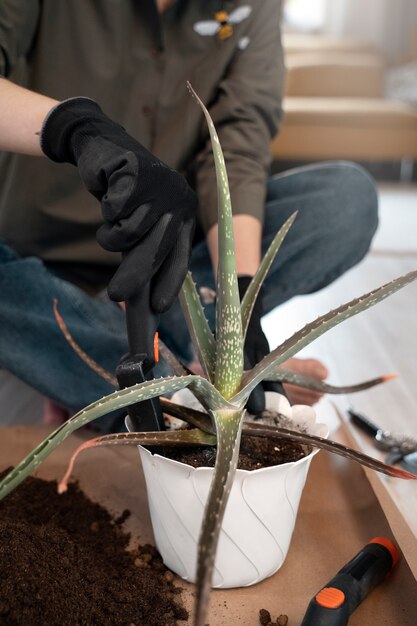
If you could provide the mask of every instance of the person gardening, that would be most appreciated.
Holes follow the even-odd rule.
[[[187,364],[193,359],[189,336],[176,296],[188,267],[202,292],[211,294],[217,262],[217,207],[215,175],[209,138],[200,111],[185,87],[188,79],[210,110],[225,156],[231,190],[239,281],[242,294],[274,234],[295,209],[300,211],[268,276],[248,332],[246,352],[248,366],[268,352],[268,343],[260,325],[262,316],[294,296],[322,289],[365,256],[377,224],[377,198],[373,182],[362,168],[347,162],[332,162],[303,167],[269,178],[269,145],[279,128],[284,71],[278,3],[273,0],[245,2],[157,2],[150,0],[114,4],[111,0],[43,0],[9,0],[0,4],[0,250],[0,365],[72,412],[110,392],[112,388],[81,361],[63,337],[54,317],[52,301],[58,299],[60,312],[78,345],[103,367],[113,373],[127,346],[124,313],[117,303],[133,295],[151,280],[151,304],[160,317],[159,336]],[[323,379],[328,372],[320,361],[291,360],[286,367]],[[320,397],[318,393],[286,387],[292,402],[313,403]],[[206,313],[213,323],[214,304],[206,297]]]

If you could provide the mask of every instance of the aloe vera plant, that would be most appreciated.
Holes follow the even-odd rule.
[[[109,435],[82,445],[84,449],[93,445],[129,445],[141,443],[147,445],[212,445],[217,447],[216,462],[200,535],[197,570],[197,597],[195,624],[201,626],[205,624],[217,543],[223,517],[236,469],[241,433],[245,432],[262,437],[282,437],[342,454],[393,476],[412,479],[416,477],[398,468],[394,468],[327,440],[285,429],[253,424],[243,424],[246,402],[254,387],[264,379],[287,381],[325,391],[343,392],[366,388],[388,379],[384,377],[354,386],[338,389],[282,369],[280,365],[316,338],[346,319],[361,312],[397,291],[417,278],[417,271],[411,272],[320,317],[289,338],[268,355],[250,371],[243,372],[243,344],[254,302],[267,272],[287,232],[296,216],[292,216],[278,232],[240,304],[238,292],[234,251],[231,204],[226,170],[220,145],[214,126],[206,109],[193,91],[207,119],[214,152],[219,200],[219,263],[217,279],[216,320],[215,335],[211,332],[192,277],[188,275],[182,288],[180,297],[193,341],[207,378],[188,372],[173,359],[174,375],[142,383],[113,393],[93,403],[72,417],[44,440],[13,470],[0,483],[0,499],[8,494],[27,476],[66,438],[77,429],[107,413],[150,398],[167,394],[188,387],[204,407],[206,413],[174,406],[170,401],[161,398],[164,410],[191,423],[192,430],[156,433],[136,433]]]

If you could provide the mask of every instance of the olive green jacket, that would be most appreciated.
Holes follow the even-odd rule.
[[[128,132],[170,166],[186,174],[199,195],[199,220],[205,232],[217,221],[216,183],[210,144],[201,111],[185,86],[188,80],[207,105],[216,126],[224,152],[229,175],[234,212],[254,215],[262,219],[269,165],[269,146],[280,121],[283,65],[279,26],[280,0],[253,0],[230,2],[215,0],[179,0],[159,17],[153,0],[0,0],[0,74],[21,85],[59,100],[81,95],[96,99],[107,115],[124,126]],[[58,267],[66,268],[70,278],[81,285],[84,280],[105,285],[118,262],[118,256],[101,249],[95,240],[95,232],[101,221],[100,204],[84,189],[75,167],[39,158],[0,152],[0,235],[24,256],[35,255]],[[226,15],[215,15],[220,9],[228,11]]]

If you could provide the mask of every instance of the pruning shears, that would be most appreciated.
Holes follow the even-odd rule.
[[[159,319],[151,310],[150,301],[150,282],[141,291],[141,292],[125,302],[127,331],[129,348],[129,354],[123,357],[117,369],[116,374],[120,388],[123,388],[152,379],[152,371],[158,359],[158,345],[157,330]],[[156,431],[161,431],[165,430],[164,422],[159,398],[153,398],[129,406],[128,413],[129,430],[137,432]]]
[[[398,464],[408,471],[417,475],[417,438],[395,433],[381,428],[370,420],[367,416],[350,408],[348,412],[352,422],[372,438],[376,447],[389,452],[385,463],[392,464]]]

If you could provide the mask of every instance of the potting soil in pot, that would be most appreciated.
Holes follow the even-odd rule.
[[[58,496],[56,482],[29,478],[0,503],[0,624],[10,626],[175,626],[178,620],[185,620],[189,617],[181,602],[180,590],[172,584],[173,574],[166,569],[153,546],[143,546],[133,551],[127,551],[130,536],[121,529],[129,511],[115,518],[104,508],[88,499],[76,484],[71,484],[67,493]]]
[[[296,461],[306,456],[311,450],[306,451],[304,447],[297,443],[283,439],[277,440],[242,435],[238,465],[238,469],[249,470],[255,470],[264,467],[268,467]],[[204,447],[171,448],[167,454],[171,459],[176,460],[194,467],[214,467],[216,455],[216,448],[206,446]]]

